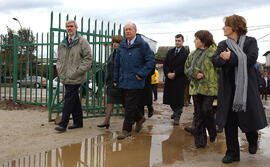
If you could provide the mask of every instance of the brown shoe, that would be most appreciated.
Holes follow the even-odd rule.
[[[121,134],[117,136],[118,141],[119,140],[122,140],[130,136],[131,136],[131,132],[129,132],[125,130],[123,130]]]
[[[178,126],[179,124],[179,120],[174,120],[173,124],[174,126]]]
[[[144,116],[140,121],[137,122],[135,128],[135,132],[138,132],[136,133],[140,132],[140,131],[142,128],[142,126],[146,119],[145,118]]]

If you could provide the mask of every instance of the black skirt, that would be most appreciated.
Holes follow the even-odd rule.
[[[115,88],[107,88],[107,104],[123,104],[123,98],[122,94],[121,89]]]

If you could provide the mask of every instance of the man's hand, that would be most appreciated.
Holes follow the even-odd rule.
[[[168,73],[168,78],[172,80],[176,79],[175,78],[175,73]]]
[[[203,78],[205,76],[201,73],[198,73],[196,77],[198,80]]]
[[[115,82],[113,83],[114,87],[117,87],[118,85],[119,84]]]
[[[224,60],[225,60],[225,61],[230,59],[231,51],[230,52],[229,48],[227,48],[226,51],[224,51],[220,53],[220,57]]]
[[[142,80],[140,76],[136,74],[137,81],[138,80]]]

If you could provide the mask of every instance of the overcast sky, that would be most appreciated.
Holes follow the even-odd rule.
[[[77,18],[84,17],[85,20],[89,18],[113,22],[123,25],[130,21],[137,24],[138,32],[143,34],[157,41],[159,46],[170,46],[174,45],[174,35],[181,32],[185,38],[185,45],[189,45],[191,49],[194,49],[194,33],[199,30],[204,29],[209,30],[212,32],[217,43],[225,38],[222,30],[224,17],[235,13],[243,16],[246,18],[249,29],[248,35],[253,36],[258,40],[259,50],[259,61],[264,63],[265,59],[261,56],[270,49],[270,35],[266,35],[270,33],[270,0],[193,0],[106,0],[0,0],[0,19],[1,17],[0,33],[6,33],[6,26],[16,30],[20,28],[19,24],[11,18],[15,17],[20,20],[22,27],[29,27],[35,32],[48,32],[50,27],[50,13],[52,10],[56,16],[60,12],[64,17],[67,13],[72,17],[77,16]]]

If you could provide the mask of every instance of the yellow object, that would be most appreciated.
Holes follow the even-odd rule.
[[[217,106],[217,99],[214,99],[212,106]]]
[[[158,76],[159,78],[159,74],[157,70],[158,69],[155,69],[155,73],[151,76],[151,84],[155,84],[159,83]]]

